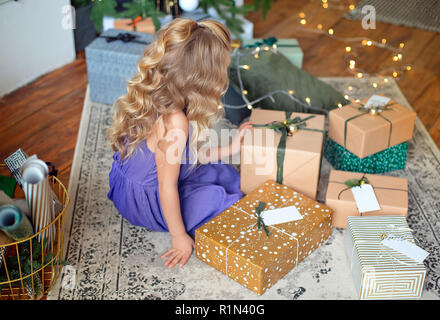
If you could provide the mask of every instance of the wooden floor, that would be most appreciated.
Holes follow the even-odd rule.
[[[324,29],[333,28],[337,36],[344,37],[366,37],[380,41],[384,37],[388,39],[388,43],[397,45],[401,42],[405,43],[403,54],[406,62],[412,65],[412,70],[399,80],[399,85],[403,93],[416,111],[438,146],[440,147],[440,35],[433,32],[376,22],[376,30],[363,30],[360,21],[351,21],[344,18],[342,10],[322,9],[319,1],[299,0],[277,0],[273,5],[265,21],[256,13],[249,14],[248,19],[254,23],[254,37],[263,37],[274,36],[280,38],[292,37],[297,38],[304,53],[303,68],[316,76],[350,76],[345,59],[345,44],[326,36],[298,30],[299,22],[298,14],[303,11],[306,15],[307,27],[322,24]],[[42,159],[53,162],[59,170],[59,178],[67,187],[87,83],[86,63],[82,52],[74,62],[46,75],[0,99],[0,161],[20,147],[29,155],[36,154]],[[357,64],[372,74],[393,64],[390,53],[382,49],[369,47],[360,50]]]

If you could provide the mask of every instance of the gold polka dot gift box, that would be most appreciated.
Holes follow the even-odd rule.
[[[345,244],[347,256],[355,286],[361,300],[398,299],[411,299],[420,298],[422,293],[426,271],[423,261],[427,253],[416,246],[410,229],[404,216],[348,216],[347,231],[345,237]],[[390,247],[391,240],[395,245]]]
[[[331,233],[332,213],[331,209],[285,186],[269,180],[208,222],[197,229],[195,233],[196,251],[196,256],[203,261],[254,292],[261,295],[292,269],[328,238]]]

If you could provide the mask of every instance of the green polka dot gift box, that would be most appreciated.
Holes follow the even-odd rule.
[[[327,137],[324,147],[324,156],[335,169],[345,171],[369,173],[383,173],[391,171],[405,169],[408,149],[408,142],[406,142],[396,145],[374,154],[363,158],[358,157],[331,139]]]
[[[257,294],[261,295],[329,238],[332,228],[332,209],[272,180],[268,180],[217,216],[200,227],[195,231],[196,256],[201,260]]]

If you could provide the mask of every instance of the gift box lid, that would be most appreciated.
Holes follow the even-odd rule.
[[[120,54],[132,55],[140,58],[147,44],[153,42],[155,36],[151,34],[115,29],[108,29],[86,47],[86,53],[93,51],[103,51],[112,52]],[[121,34],[127,33],[136,37],[134,40],[144,42],[146,43],[140,43],[132,41],[130,42],[125,42],[118,40],[108,42],[106,37],[116,37]]]
[[[412,138],[416,114],[415,112],[390,99],[383,111],[374,113],[370,113],[368,108],[362,108],[368,100],[368,98],[357,103],[354,102],[348,105],[329,111],[329,127],[328,136],[333,140],[361,158],[365,157],[406,141]]]

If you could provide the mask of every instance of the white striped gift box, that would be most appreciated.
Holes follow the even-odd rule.
[[[407,256],[382,244],[382,235],[393,235],[402,237],[406,240],[414,243],[414,239],[405,217],[401,216],[349,216],[347,221],[346,244],[346,250],[355,286],[361,300],[374,299],[409,299],[420,298],[423,290],[426,271],[423,263],[418,263]]]

